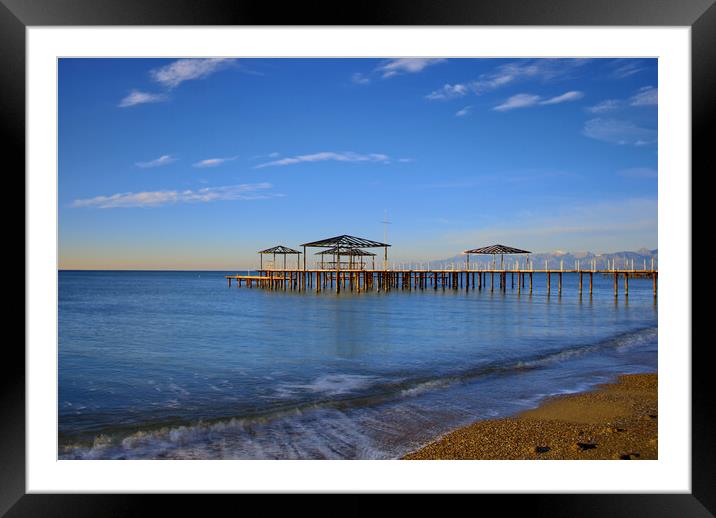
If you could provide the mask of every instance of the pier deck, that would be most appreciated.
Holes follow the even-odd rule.
[[[578,274],[578,294],[582,294],[585,288],[591,296],[593,292],[593,276],[598,275],[613,277],[614,296],[619,296],[620,279],[623,283],[624,296],[629,296],[629,279],[652,279],[653,293],[656,297],[658,270],[652,269],[450,269],[313,269],[261,269],[257,271],[258,275],[225,275],[229,288],[235,280],[237,287],[260,287],[272,289],[313,290],[317,291],[332,290],[365,291],[369,290],[386,291],[393,289],[413,290],[446,288],[453,289],[485,289],[506,291],[509,278],[510,289],[525,290],[531,294],[534,289],[534,274],[546,274],[546,294],[552,292],[552,275],[557,279],[556,292],[561,296],[564,274]]]

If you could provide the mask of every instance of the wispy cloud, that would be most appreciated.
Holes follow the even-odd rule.
[[[236,59],[222,58],[200,59],[191,58],[178,60],[161,67],[149,71],[150,78],[168,90],[174,89],[182,83],[189,80],[205,78],[217,71],[227,67],[234,63]],[[151,93],[134,89],[119,102],[118,107],[124,108],[141,104],[163,102],[168,100],[169,96],[164,93]]]
[[[420,72],[426,68],[446,61],[445,59],[437,58],[400,58],[398,59],[392,59],[388,60],[376,68],[376,71],[380,73],[383,78],[389,78],[399,74],[416,73]]]
[[[472,106],[465,106],[465,107],[457,111],[455,114],[456,117],[463,117],[467,116],[470,112],[472,108]]]
[[[597,114],[615,111],[630,106],[638,107],[645,106],[654,106],[658,104],[658,89],[652,86],[646,86],[641,88],[632,96],[627,99],[608,99],[600,102],[593,106],[587,108],[587,111]]]
[[[533,106],[538,104],[541,98],[539,95],[525,94],[516,94],[509,98],[503,103],[492,108],[497,111],[506,111],[518,108],[523,108]]]
[[[170,155],[163,155],[158,158],[153,160],[142,162],[138,162],[134,165],[141,168],[152,168],[167,165],[177,160]]]
[[[645,68],[641,62],[637,61],[629,61],[625,62],[621,59],[612,62],[613,69],[609,75],[613,78],[622,79],[628,77],[645,70]]]
[[[516,82],[530,79],[545,82],[571,77],[574,71],[589,60],[580,59],[539,59],[535,60],[522,60],[504,64],[497,67],[492,71],[482,74],[476,79],[468,82],[452,84],[448,83],[428,94],[426,98],[432,100],[445,100],[464,96],[470,93],[480,95]]]
[[[351,75],[351,82],[358,85],[367,85],[373,82],[374,79],[378,77],[384,79],[390,78],[399,75],[419,73],[428,67],[447,61],[446,59],[438,58],[397,58],[385,60],[378,66],[368,73],[357,72]]]
[[[147,103],[154,103],[166,101],[169,98],[163,94],[144,92],[134,89],[127,96],[122,99],[118,105],[119,107],[124,108]]]
[[[618,109],[622,106],[623,102],[617,99],[609,99],[602,101],[593,106],[587,107],[586,110],[591,113],[603,113],[613,111]]]
[[[193,167],[200,168],[204,168],[215,167],[223,164],[230,161],[236,160],[238,158],[238,154],[237,156],[221,158],[211,158],[202,160],[193,164]]]
[[[629,103],[632,106],[643,106],[658,105],[658,89],[651,86],[647,86],[640,89],[635,95],[630,98]]]
[[[390,157],[384,154],[375,153],[363,154],[352,152],[320,152],[318,153],[294,156],[264,163],[256,165],[255,169],[276,166],[283,166],[309,162],[337,161],[340,162],[367,162],[390,163]]]
[[[427,95],[426,98],[430,100],[443,100],[457,98],[465,96],[470,92],[470,88],[465,84],[450,84],[448,83]]]
[[[657,139],[657,134],[656,130],[640,127],[630,121],[614,119],[595,118],[585,122],[583,133],[587,137],[610,143],[622,145],[635,145],[637,146],[655,143]]]
[[[570,102],[578,100],[584,97],[583,93],[579,91],[569,91],[565,93],[545,100],[539,103],[545,105],[549,105],[558,104],[566,102]]]
[[[539,105],[551,105],[575,101],[582,98],[584,94],[578,91],[570,91],[563,94],[553,97],[545,99],[538,95],[528,94],[517,94],[510,97],[503,103],[492,108],[497,111],[506,111],[518,108],[524,108]]]
[[[175,88],[185,81],[205,78],[219,70],[225,68],[237,60],[234,59],[222,58],[198,59],[191,58],[187,59],[180,59],[162,67],[150,71],[150,76],[153,80],[170,89]]]
[[[362,73],[354,73],[351,77],[351,81],[355,84],[362,85],[366,85],[371,83],[371,79],[366,75]]]
[[[92,198],[75,200],[71,206],[75,208],[99,208],[103,209],[116,208],[157,207],[170,204],[189,203],[204,203],[216,201],[262,199],[281,195],[262,192],[272,187],[271,183],[258,183],[254,184],[244,184],[216,187],[209,187],[196,190],[171,190],[119,193],[106,196],[99,196]]]

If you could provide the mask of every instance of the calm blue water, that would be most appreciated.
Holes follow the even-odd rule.
[[[630,279],[630,300],[614,299],[612,279],[595,276],[594,296],[577,297],[577,275],[565,275],[562,297],[556,295],[556,277],[548,299],[543,275],[535,275],[535,292],[459,290],[320,293],[228,288],[223,272],[59,272],[59,277],[59,457],[66,458],[395,458],[456,427],[478,419],[508,415],[533,406],[548,395],[578,391],[625,373],[657,370],[657,309],[650,280]]]

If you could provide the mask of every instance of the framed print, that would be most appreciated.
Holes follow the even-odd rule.
[[[193,4],[2,2],[3,108],[10,148],[26,172],[26,336],[24,353],[15,346],[4,381],[0,511],[10,516],[60,515],[69,504],[92,516],[101,508],[132,515],[143,505],[136,493],[422,493],[551,493],[526,497],[526,506],[576,513],[708,516],[713,512],[713,452],[705,361],[691,345],[691,169],[703,163],[713,103],[715,9],[710,2],[627,2],[621,6],[545,0],[537,3],[359,4],[344,13],[314,5],[274,12],[252,3]]]

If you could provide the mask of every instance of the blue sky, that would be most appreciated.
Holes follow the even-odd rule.
[[[61,59],[59,65],[59,244],[60,268],[180,268],[233,269],[253,266],[257,261],[256,250],[279,244],[292,246],[344,233],[382,241],[386,209],[392,258],[415,261],[451,257],[464,249],[500,243],[541,252],[554,250],[606,252],[657,247],[657,59],[405,59]]]

